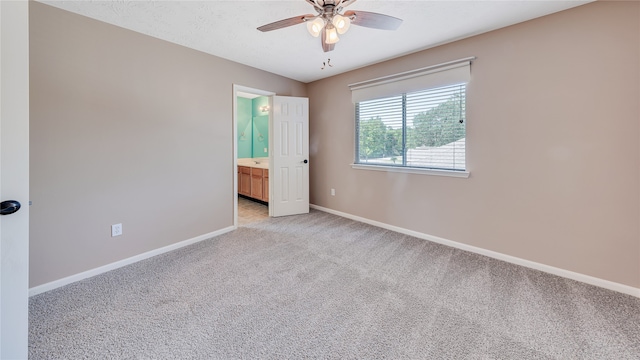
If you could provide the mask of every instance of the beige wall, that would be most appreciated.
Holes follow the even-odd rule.
[[[311,203],[389,224],[631,286],[640,288],[640,2],[597,2],[510,27],[389,61],[309,84],[311,149]],[[350,100],[348,84],[469,56],[478,56],[472,65],[467,100],[467,162],[471,175],[468,179],[355,170],[348,165],[354,160],[354,107]],[[330,188],[336,188],[336,197],[330,196]]]
[[[281,95],[306,96],[306,86],[301,83],[31,1],[30,5],[31,197],[30,287],[32,287],[230,226],[233,222],[232,83],[276,92]],[[110,238],[110,225],[123,223],[124,236]]]

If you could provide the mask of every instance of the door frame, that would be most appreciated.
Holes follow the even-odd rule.
[[[234,229],[238,229],[238,208],[237,165],[238,146],[237,129],[237,98],[239,92],[254,94],[262,96],[268,96],[270,107],[272,106],[272,96],[276,95],[276,93],[271,91],[258,89],[236,84],[233,84],[233,110],[232,131],[233,147],[232,162],[233,166],[232,170],[233,178],[233,225]],[[269,171],[271,171],[271,135],[269,138]],[[271,131],[272,122],[271,109],[269,112],[269,128]],[[269,182],[269,192],[271,197],[271,182]]]

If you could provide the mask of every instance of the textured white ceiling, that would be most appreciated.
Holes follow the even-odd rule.
[[[199,1],[131,1],[127,0],[109,1],[45,1],[40,2],[138,32],[234,61],[304,82],[309,82],[438,45],[528,20],[587,3],[593,0],[537,1],[489,1],[485,0],[463,1],[394,1],[359,0],[347,8],[381,13],[404,19],[403,23],[397,31],[387,31],[354,26],[342,36],[332,52],[323,53],[319,39],[311,37],[303,24],[265,33],[255,30],[259,26],[285,18],[306,14],[315,14],[313,8],[303,0],[291,1],[262,0],[258,1],[221,1],[217,0]],[[329,57],[333,66],[321,70],[322,65]]]

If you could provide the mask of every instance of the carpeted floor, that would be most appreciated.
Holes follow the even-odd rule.
[[[241,227],[236,231],[30,298],[29,354],[31,359],[458,359],[640,359],[640,299],[572,281],[312,210],[308,215],[269,219]]]

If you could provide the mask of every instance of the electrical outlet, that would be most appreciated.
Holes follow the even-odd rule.
[[[119,224],[115,224],[111,226],[111,236],[113,237],[122,235],[123,231],[122,229],[122,225],[121,223]]]
[[[332,188],[331,191],[331,196],[335,196],[335,189]]]

